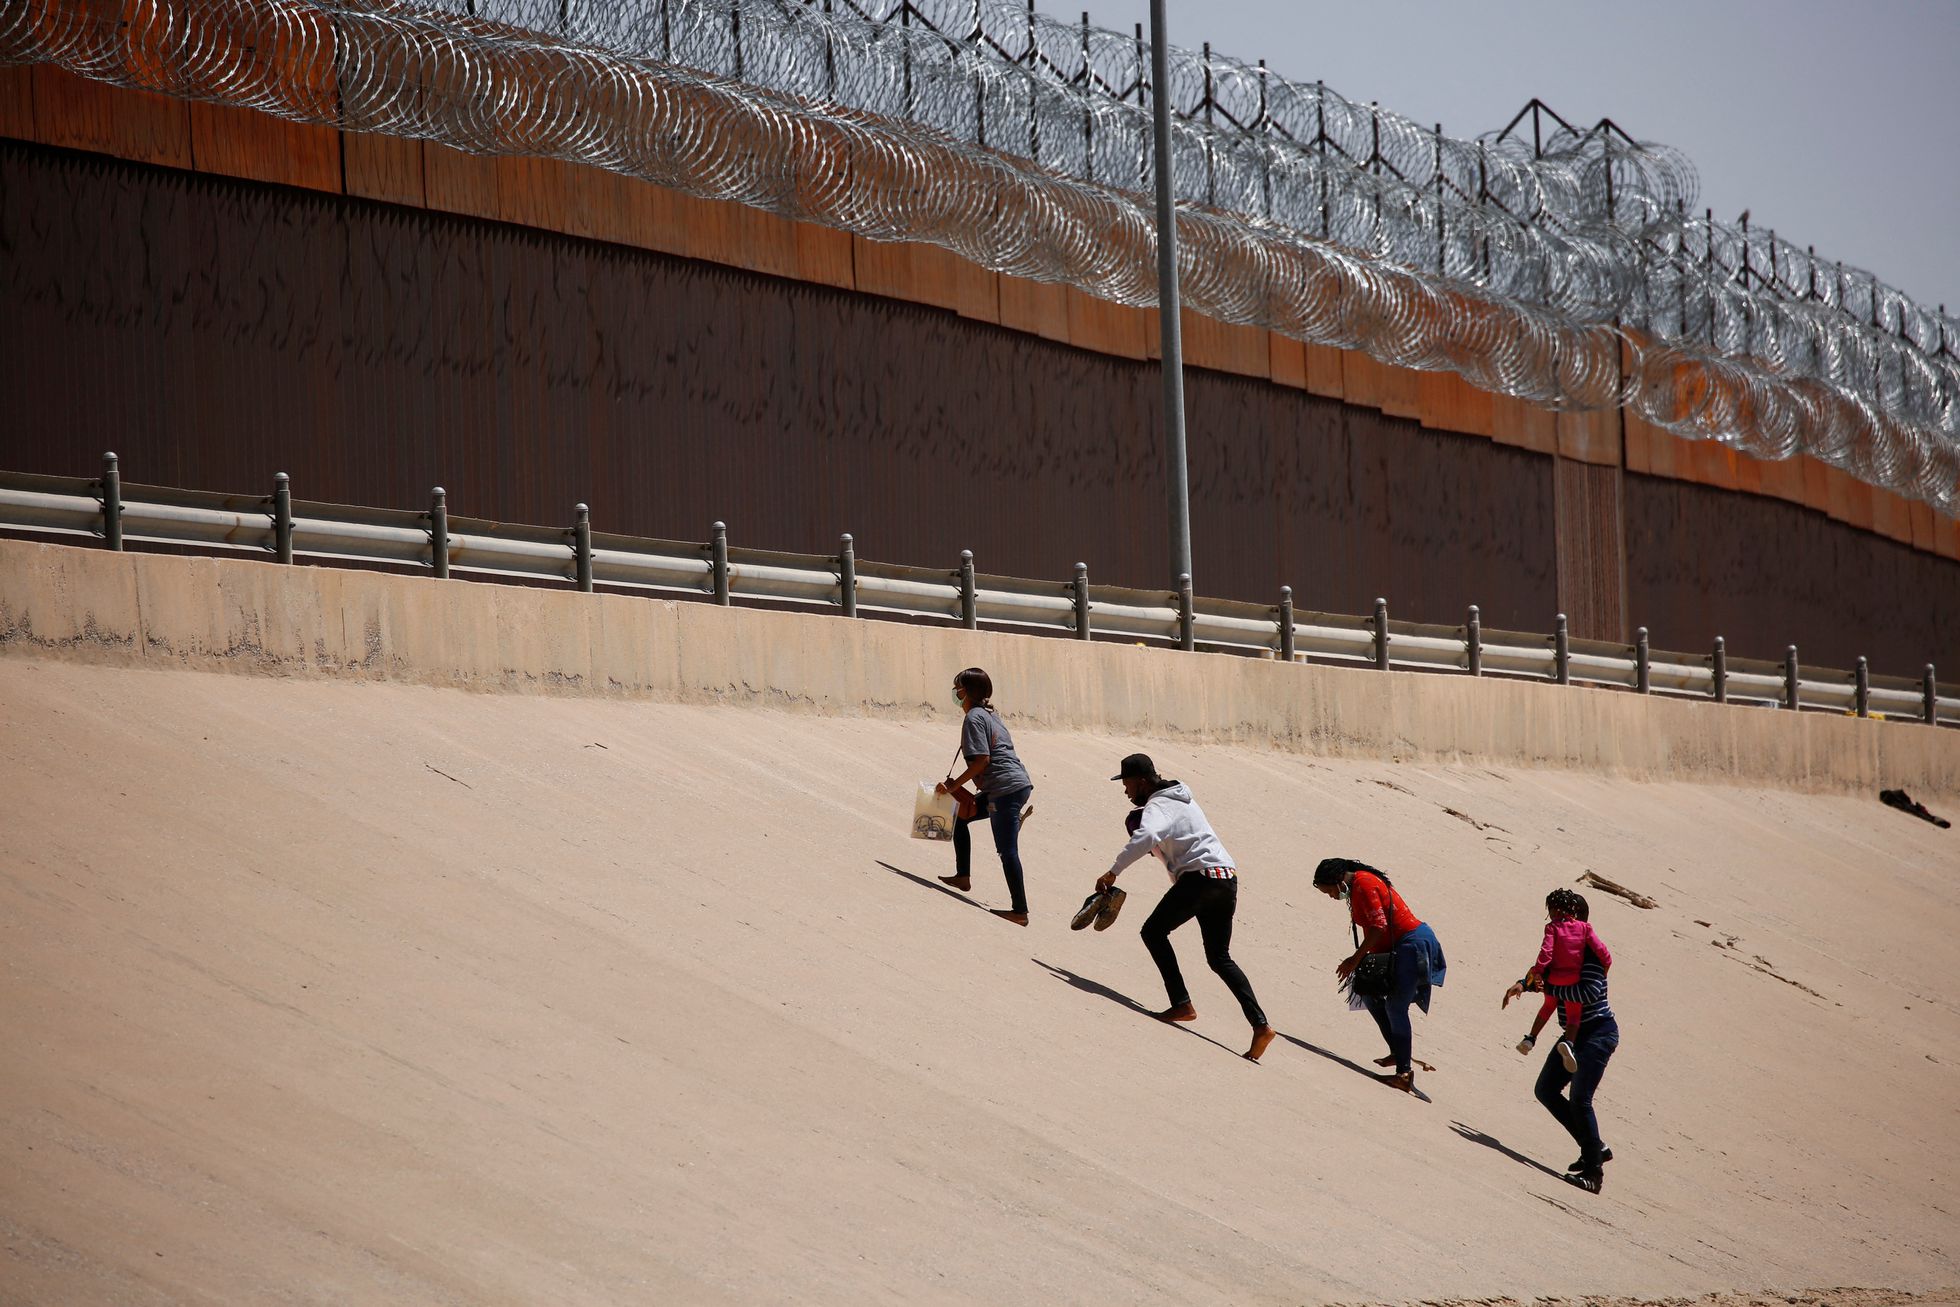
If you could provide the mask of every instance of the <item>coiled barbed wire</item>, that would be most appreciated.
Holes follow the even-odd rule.
[[[1070,284],[1120,304],[1155,305],[1148,50],[1136,37],[1059,24],[1002,0],[635,0],[447,0],[442,3],[212,0],[13,0],[0,9],[0,61],[52,61],[87,76],[357,130],[420,137],[477,153],[560,157],[880,238],[932,242],[997,271]],[[1807,453],[1952,514],[1960,511],[1960,330],[1865,274],[1824,263],[1771,236],[1687,217],[1697,191],[1692,165],[1671,148],[1563,127],[1529,149],[1514,135],[1465,141],[1234,61],[1173,49],[1169,93],[1176,115],[1171,165],[1180,205],[1180,274],[1187,303],[1212,316],[1418,368],[1454,370],[1483,388],[1557,408],[1628,406],[1658,427],[1772,459]]]

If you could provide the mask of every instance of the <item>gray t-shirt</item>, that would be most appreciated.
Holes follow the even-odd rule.
[[[1031,778],[1015,751],[1010,732],[998,716],[986,708],[974,707],[966,713],[962,730],[961,753],[969,762],[982,755],[990,757],[989,765],[974,781],[979,791],[990,796],[1004,796],[1031,785]]]

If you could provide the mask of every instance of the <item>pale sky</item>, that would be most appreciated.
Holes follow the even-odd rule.
[[[1960,0],[1515,0],[1451,4],[1428,0],[1371,0],[1334,4],[1303,0],[1168,0],[1171,43],[1194,49],[1208,39],[1216,52],[1252,63],[1263,57],[1274,73],[1302,82],[1322,79],[1335,91],[1467,138],[1502,126],[1534,95],[1581,127],[1610,116],[1634,138],[1664,142],[1684,150],[1701,176],[1701,204],[1729,225],[1748,207],[1752,225],[1879,276],[1921,303],[1960,312]],[[1148,0],[1090,0],[1090,23],[1123,32],[1148,19]],[[1045,14],[1078,22],[1081,10],[1039,0]]]

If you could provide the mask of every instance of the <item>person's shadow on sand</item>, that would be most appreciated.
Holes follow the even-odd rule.
[[[1282,1032],[1279,1037],[1304,1050],[1320,1056],[1379,1084],[1387,1085],[1393,1077],[1370,1069],[1312,1043]],[[1433,1101],[1418,1087],[1411,1091],[1412,1096],[1426,1103]],[[1417,1063],[1427,1070],[1434,1070],[1425,1063]]]
[[[1517,1152],[1504,1144],[1496,1138],[1459,1122],[1452,1122],[1452,1130],[1463,1138],[1491,1149],[1523,1165],[1562,1181],[1567,1180],[1567,1176],[1555,1171],[1534,1159]]]
[[[1109,1000],[1155,1021],[1155,1013],[1134,999],[1101,983],[1036,958],[1030,959],[1057,978],[1077,989]],[[1239,1056],[1237,1052],[1226,1045],[1182,1023],[1160,1022],[1156,1024],[1173,1026],[1183,1032]]]
[[[985,912],[991,911],[984,904],[969,896],[941,883],[920,876],[879,860],[873,860],[881,867],[920,886],[945,895],[954,900]]]

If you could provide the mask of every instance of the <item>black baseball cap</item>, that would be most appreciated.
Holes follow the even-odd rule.
[[[1132,778],[1157,779],[1158,773],[1153,761],[1147,754],[1135,753],[1124,757],[1120,763],[1119,772],[1112,780],[1123,780]]]

